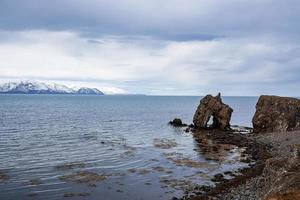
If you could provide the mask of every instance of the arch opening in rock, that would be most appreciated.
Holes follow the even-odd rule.
[[[218,128],[220,127],[220,123],[218,119],[214,115],[210,115],[208,118],[208,119],[205,125],[206,128]]]

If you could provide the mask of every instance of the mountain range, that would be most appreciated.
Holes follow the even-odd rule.
[[[11,94],[70,94],[91,95],[104,95],[104,93],[96,88],[81,87],[80,89],[68,87],[67,86],[55,83],[47,83],[31,81],[21,81],[19,82],[11,82],[0,84],[0,93]]]

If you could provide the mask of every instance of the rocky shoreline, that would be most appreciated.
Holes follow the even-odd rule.
[[[233,199],[240,200],[293,200],[300,199],[300,117],[300,100],[294,98],[271,96],[261,96],[256,106],[256,112],[253,118],[254,131],[248,128],[228,125],[233,111],[229,106],[223,103],[220,94],[215,97],[208,95],[201,100],[194,116],[194,125],[189,125],[185,132],[191,132],[197,142],[201,143],[204,138],[208,138],[218,144],[224,144],[235,145],[241,148],[246,148],[242,156],[250,155],[243,161],[249,163],[249,167],[240,170],[238,174],[231,172],[224,172],[224,174],[217,174],[212,181],[217,182],[215,186],[201,186],[194,189],[193,193],[187,194],[180,199],[197,200],[203,200],[207,199],[220,200],[229,200]],[[175,125],[180,127],[186,125],[177,119],[176,121],[181,123]],[[208,124],[210,117],[213,117],[212,125]],[[231,175],[230,179],[223,178],[228,174]],[[174,125],[174,123],[169,124]]]
[[[264,166],[266,160],[271,157],[265,145],[255,141],[251,136],[242,134],[231,131],[224,131],[213,129],[206,129],[198,130],[194,129],[192,133],[196,141],[200,143],[203,138],[208,138],[221,145],[225,144],[238,146],[240,148],[246,148],[242,155],[246,159],[242,162],[250,163],[248,164],[252,167],[242,169],[237,172],[228,171],[223,174],[219,174],[215,175],[215,179],[211,179],[217,184],[214,186],[206,186],[195,188],[194,193],[187,194],[180,199],[202,200],[207,199],[241,199],[239,198],[223,198],[225,193],[226,194],[231,192],[230,188],[235,188],[244,183],[250,178],[258,176],[263,172]],[[230,179],[223,178],[227,175],[231,175]]]
[[[300,137],[300,132],[288,132],[284,134],[280,133],[270,133],[263,135],[247,135],[236,133],[231,133],[221,134],[225,132],[207,130],[199,132],[199,130],[192,133],[196,135],[195,139],[203,134],[208,135],[212,139],[221,143],[225,143],[238,145],[240,147],[246,147],[246,153],[251,155],[251,160],[255,162],[255,164],[250,165],[251,167],[240,170],[240,174],[231,179],[222,179],[218,181],[215,187],[204,187],[196,188],[194,194],[185,196],[181,199],[199,200],[210,199],[227,200],[231,199],[248,200],[255,200],[259,199],[266,200],[292,200],[300,198],[300,168],[299,155],[300,149],[299,145]],[[285,180],[287,175],[289,180]],[[277,179],[277,183],[273,181]]]

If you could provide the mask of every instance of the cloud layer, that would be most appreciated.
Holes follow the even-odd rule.
[[[246,2],[240,0],[218,1],[199,0],[183,2],[178,0],[154,1],[139,1],[129,0],[108,2],[99,0],[78,1],[74,0],[56,1],[39,1],[29,0],[21,1],[3,0],[0,4],[0,79],[4,81],[14,79],[28,79],[67,82],[74,85],[83,84],[89,86],[95,86],[116,92],[143,93],[150,94],[201,95],[220,91],[227,95],[258,95],[262,93],[300,96],[299,83],[300,63],[299,18],[300,4],[296,0],[280,1],[267,0]]]

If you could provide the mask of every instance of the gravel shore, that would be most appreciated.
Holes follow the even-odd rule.
[[[274,160],[278,161],[278,167],[273,164],[272,168],[276,168],[277,173],[276,174],[277,177],[265,177],[270,175],[266,173],[271,170],[268,168],[268,164],[265,168],[263,172],[260,176],[254,177],[248,180],[244,183],[235,188],[230,189],[227,193],[216,197],[215,199],[229,200],[233,199],[240,200],[253,200],[268,199],[277,200],[300,199],[300,185],[299,156],[300,134],[299,130],[294,132],[276,133],[269,133],[258,135],[253,135],[253,140],[266,146],[272,158],[266,161],[267,162]],[[290,174],[291,178],[287,186],[283,179],[282,183],[280,181],[275,184],[271,180],[279,179],[286,174]],[[284,164],[290,162],[288,161],[292,162],[292,168]],[[286,195],[290,188],[293,196]],[[276,187],[286,188],[285,191]],[[270,182],[265,179],[270,179]],[[279,193],[286,197],[277,194]],[[273,196],[272,193],[276,193]],[[281,161],[285,163],[279,162]],[[283,171],[282,173],[279,171]]]

